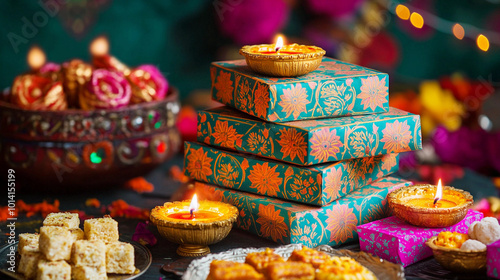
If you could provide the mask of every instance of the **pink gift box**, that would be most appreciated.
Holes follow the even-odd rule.
[[[470,224],[483,218],[483,214],[477,211],[469,210],[466,217],[460,222],[452,226],[444,228],[423,228],[411,225],[394,216],[362,225],[357,227],[361,250],[368,252],[381,258],[392,262],[401,264],[405,267],[433,255],[432,250],[424,243],[430,238],[437,235],[442,231],[447,231],[463,233],[468,233],[468,228]]]
[[[500,240],[497,241],[487,246],[487,276],[495,278],[500,279]]]

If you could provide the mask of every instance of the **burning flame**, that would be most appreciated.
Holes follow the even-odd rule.
[[[278,36],[275,46],[275,51],[278,52],[283,46],[283,38],[282,36]]]
[[[27,60],[29,67],[33,70],[37,70],[43,66],[45,64],[46,60],[46,56],[42,49],[36,46],[33,46],[29,51],[27,56]]]
[[[190,204],[189,210],[192,217],[193,215],[193,213],[198,210],[199,206],[198,199],[197,200],[197,196],[198,195],[194,194]]]
[[[443,192],[442,187],[441,179],[439,179],[438,183],[435,197],[434,202],[435,205],[440,199],[442,199]]]
[[[103,36],[99,36],[92,41],[90,45],[90,53],[94,56],[100,56],[108,54],[109,50],[109,43],[107,38]]]

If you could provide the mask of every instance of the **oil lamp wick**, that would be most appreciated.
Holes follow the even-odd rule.
[[[194,209],[190,209],[190,218],[193,218],[194,213]]]
[[[440,198],[438,197],[437,196],[434,200],[434,205],[438,202]]]

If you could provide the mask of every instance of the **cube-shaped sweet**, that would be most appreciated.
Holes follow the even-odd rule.
[[[39,241],[39,234],[35,233],[21,233],[23,234],[19,234],[19,238],[18,251],[20,254],[23,252],[23,248],[27,246],[34,246],[38,247]]]
[[[85,238],[88,240],[100,240],[106,243],[114,242],[118,241],[119,237],[118,232],[118,224],[115,220],[110,217],[105,217],[103,218],[87,219],[84,223],[84,228]]]
[[[134,262],[134,249],[132,245],[128,243],[122,242],[115,242],[106,244],[106,269],[107,273],[129,274],[134,273],[135,269]]]
[[[73,243],[73,238],[70,232],[67,228],[62,227],[50,226],[43,226],[40,228],[39,247],[40,251],[44,256],[47,260],[51,261],[64,260],[69,260],[71,255],[71,250]]]
[[[59,213],[49,213],[43,222],[44,227],[45,226],[57,226],[69,228],[78,228],[80,223],[79,217],[77,213],[71,213],[67,212],[63,213]]]
[[[83,240],[85,236],[84,235],[84,231],[79,228],[73,228],[69,230],[72,236],[74,241],[81,240]]]
[[[37,280],[71,280],[71,266],[66,262],[62,260],[60,261],[49,261],[42,259],[38,262],[37,275]]]
[[[90,266],[95,267],[100,266],[104,266],[106,262],[106,247],[103,241],[97,240],[89,241],[91,240],[78,240],[74,242],[72,248],[71,261],[73,265],[80,266]]]
[[[35,278],[37,273],[37,265],[39,261],[42,257],[41,253],[37,252],[23,252],[20,259],[18,268],[18,272],[23,274],[27,279]]]
[[[90,267],[88,266],[72,266],[72,272],[71,270],[72,278],[74,280],[104,280],[108,279],[106,271],[105,266]]]

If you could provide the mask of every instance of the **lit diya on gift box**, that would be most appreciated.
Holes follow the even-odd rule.
[[[266,75],[280,77],[293,77],[306,74],[317,69],[321,62],[323,56],[327,53],[322,49],[315,46],[310,46],[294,44],[285,45],[283,42],[283,36],[278,36],[276,44],[266,44],[245,46],[241,48],[239,53],[245,57],[248,66],[255,72]]]
[[[388,195],[388,203],[395,216],[413,225],[423,227],[447,227],[455,224],[461,221],[466,215],[468,210],[473,205],[473,198],[470,193],[456,188],[441,185],[441,179],[437,185],[416,185],[402,188],[393,192]]]
[[[195,193],[191,201],[168,202],[161,206],[155,207],[151,212],[150,219],[157,227],[161,235],[172,242],[180,244],[176,252],[182,256],[194,257],[206,255],[211,252],[208,245],[216,243],[225,238],[229,233],[238,215],[238,211],[236,207],[225,203],[212,201],[200,201],[199,204]]]

